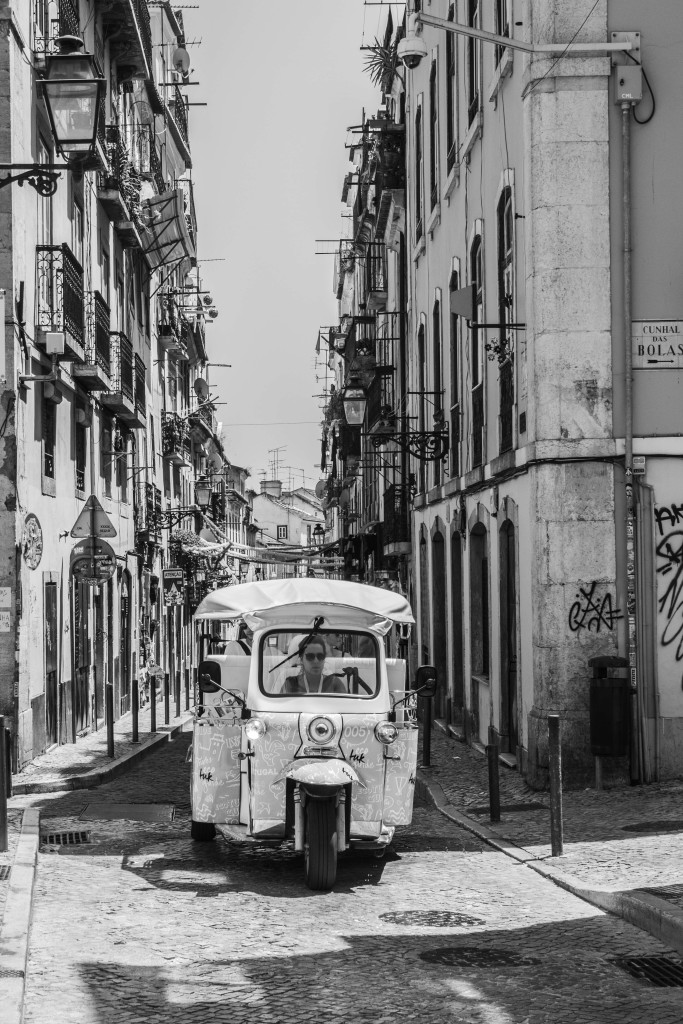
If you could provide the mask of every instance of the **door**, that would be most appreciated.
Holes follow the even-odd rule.
[[[72,579],[74,672],[74,680],[72,702],[72,722],[73,742],[81,731],[85,730],[89,724],[90,710],[89,692],[90,688],[91,649],[88,626],[90,587]]]
[[[45,583],[44,618],[45,656],[45,702],[46,748],[58,743],[58,689],[59,685],[58,674],[59,658],[57,625],[58,621],[58,604],[57,583]]]
[[[513,524],[508,521],[503,524],[500,537],[501,573],[500,585],[501,601],[501,731],[504,748],[516,757],[519,740],[517,698],[517,610],[515,532]]]
[[[130,607],[131,581],[130,574],[126,571],[122,574],[120,594],[120,712],[121,716],[131,710],[130,672],[131,668],[131,622]]]

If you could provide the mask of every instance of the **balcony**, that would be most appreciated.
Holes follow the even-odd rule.
[[[137,416],[135,406],[133,347],[126,335],[122,332],[110,332],[110,391],[102,394],[101,403],[110,409],[125,423],[131,425],[137,425]]]
[[[211,406],[200,406],[188,416],[188,425],[191,437],[198,443],[202,443],[213,436],[213,410]]]
[[[105,135],[108,170],[98,172],[98,198],[107,213],[124,248],[142,247],[137,225],[140,213],[140,194],[142,181],[140,175],[131,162],[123,137],[118,125],[107,125]]]
[[[158,543],[161,538],[161,492],[159,488],[149,483],[139,482],[137,490],[137,502],[135,518],[136,540],[145,540],[152,543]]]
[[[368,247],[365,261],[366,283],[366,294],[367,308],[371,310],[381,309],[387,302],[387,278],[386,247],[383,242],[372,242]]]
[[[59,36],[65,35],[81,36],[81,32],[78,0],[59,0],[59,9],[58,13],[59,21]]]
[[[85,358],[83,363],[73,365],[73,377],[87,390],[92,392],[109,390],[110,384],[110,310],[99,291],[87,292],[85,308],[85,322],[86,326],[85,339]]]
[[[95,0],[95,6],[101,10],[103,28],[110,43],[111,55],[116,58],[118,66],[117,73],[120,81],[135,76],[151,79],[153,70],[151,25],[147,0]]]
[[[384,492],[384,503],[383,538],[385,555],[410,553],[411,547],[411,494],[410,487],[406,484],[390,485]]]
[[[142,358],[136,353],[134,359],[134,419],[129,421],[129,425],[136,427],[146,427],[147,422],[146,399],[146,373],[145,364]]]
[[[159,343],[162,349],[177,358],[188,358],[187,346],[180,333],[180,328],[166,322],[167,323],[159,323],[157,330]]]
[[[165,411],[162,426],[162,454],[171,464],[183,467],[190,467],[192,463],[190,441],[186,421],[182,420],[176,413]]]
[[[173,89],[172,98],[169,104],[174,126],[179,134],[182,142],[189,153],[189,137],[187,113],[187,109],[185,99],[178,84],[174,84]]]
[[[84,303],[83,270],[66,243],[59,245],[36,246],[36,343],[44,346],[47,333],[63,333],[65,340],[65,355],[79,362],[84,361]]]

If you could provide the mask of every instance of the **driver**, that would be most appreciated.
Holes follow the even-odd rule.
[[[326,642],[321,636],[314,636],[306,645],[300,655],[301,663],[297,674],[286,677],[281,692],[285,694],[326,693],[348,693],[348,689],[341,677],[334,674],[324,675],[324,665],[329,652]]]

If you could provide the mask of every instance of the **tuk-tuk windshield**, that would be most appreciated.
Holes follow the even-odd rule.
[[[372,698],[378,693],[380,680],[378,640],[370,633],[358,631],[335,632],[331,630],[322,630],[314,634],[274,629],[264,634],[261,640],[259,681],[261,690],[265,695],[281,697],[322,695],[347,696],[355,698]]]

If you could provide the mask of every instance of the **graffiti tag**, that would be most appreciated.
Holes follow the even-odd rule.
[[[363,752],[357,753],[356,751],[352,750],[348,758],[353,762],[357,764],[365,764],[365,753]]]
[[[213,780],[213,773],[200,768],[200,779],[208,782]]]
[[[656,507],[654,511],[655,519],[659,532],[660,537],[664,535],[664,524],[668,524],[671,526],[675,526],[683,522],[683,504],[673,503],[669,506]]]
[[[618,609],[613,609],[611,593],[605,594],[601,600],[596,594],[597,582],[593,582],[589,589],[581,588],[569,613],[569,626],[572,632],[579,632],[583,629],[599,633],[602,628],[611,631],[618,620],[623,618],[623,613]]]
[[[657,574],[662,577],[666,587],[658,600],[659,613],[665,617],[665,623],[661,638],[662,646],[676,645],[674,652],[676,662],[683,660],[683,530],[669,532],[660,542],[656,549],[657,561]]]

